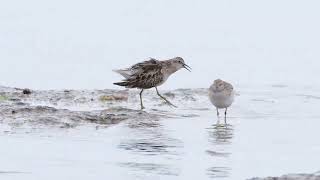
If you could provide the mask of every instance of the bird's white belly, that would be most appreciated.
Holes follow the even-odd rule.
[[[229,95],[223,94],[225,93],[217,93],[209,92],[209,97],[211,102],[215,107],[220,108],[225,108],[230,107],[234,100],[234,92],[233,92]]]

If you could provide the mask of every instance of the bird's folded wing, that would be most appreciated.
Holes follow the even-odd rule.
[[[132,75],[135,76],[143,75],[151,73],[152,74],[157,73],[155,72],[160,72],[162,68],[161,63],[161,62],[154,59],[150,59],[152,60],[141,62],[136,64],[131,67],[132,73],[133,71]]]

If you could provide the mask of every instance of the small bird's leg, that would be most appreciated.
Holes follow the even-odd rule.
[[[168,100],[160,94],[156,86],[155,88],[157,92],[157,95],[167,102],[168,104],[172,106],[177,108],[178,107],[174,105]]]
[[[145,108],[143,105],[142,96],[142,94],[144,90],[143,88],[140,93],[140,98],[141,110]]]
[[[229,108],[226,108],[225,111],[225,118],[227,115],[227,109]]]
[[[216,108],[217,115],[219,118],[219,112],[218,108]]]

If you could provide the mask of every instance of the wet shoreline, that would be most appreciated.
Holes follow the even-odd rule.
[[[138,102],[136,91],[120,90],[39,90],[22,89],[18,88],[0,87],[0,111],[1,117],[0,122],[14,128],[25,126],[29,126],[34,128],[41,127],[73,128],[79,126],[88,124],[93,124],[97,126],[106,126],[116,124],[122,121],[130,119],[157,119],[161,117],[175,117],[179,116],[186,117],[195,115],[179,115],[165,111],[161,112],[154,107],[168,106],[150,92],[145,93],[145,98],[146,104],[153,107],[146,111],[139,110],[138,106],[134,107]],[[192,91],[183,89],[173,92],[164,92],[165,96],[172,99],[180,99],[180,101],[196,101]],[[205,89],[202,89],[198,92],[205,93]]]
[[[52,142],[56,148],[66,146],[65,141],[83,148],[89,144],[92,152],[99,151],[101,144],[107,143],[96,158],[95,164],[100,162],[106,151],[115,155],[109,168],[128,171],[134,175],[138,174],[141,180],[146,175],[150,175],[165,179],[178,176],[187,177],[193,167],[196,174],[204,179],[236,179],[233,177],[242,177],[242,179],[253,177],[264,177],[262,168],[256,175],[252,175],[250,164],[239,169],[233,165],[243,161],[242,157],[249,158],[250,162],[255,162],[254,155],[251,159],[251,155],[256,153],[267,158],[272,153],[280,157],[295,158],[302,150],[308,152],[305,147],[313,147],[310,152],[316,154],[317,143],[302,136],[311,137],[310,133],[317,132],[314,125],[319,117],[317,110],[319,100],[317,92],[291,89],[286,86],[279,86],[256,90],[243,88],[231,111],[226,126],[223,120],[216,122],[215,112],[208,100],[206,89],[180,89],[169,91],[160,91],[180,108],[171,108],[158,98],[153,90],[146,91],[144,101],[147,109],[143,111],[139,110],[139,102],[138,91],[113,90],[29,90],[16,88],[0,87],[0,108],[1,138],[19,142],[15,146],[28,146],[30,142],[37,144],[43,141],[37,137],[38,130],[45,136],[55,137],[57,132],[71,137]],[[288,179],[318,179],[320,174],[296,174],[284,176],[277,178],[254,178],[251,180]],[[36,170],[25,166],[15,169],[0,169],[4,172],[30,172],[30,177]],[[8,158],[14,159],[13,163],[27,163],[19,158],[15,159],[17,154],[13,153]],[[301,130],[301,122],[305,123],[303,127],[309,130],[300,135],[295,134]],[[188,164],[189,161],[195,161],[202,166],[196,167]],[[301,148],[288,155],[287,148],[296,149],[297,147]],[[30,140],[30,136],[25,133],[34,132],[35,138]],[[72,165],[69,169],[77,170],[76,166]],[[85,139],[83,144],[74,143]],[[33,155],[26,154],[21,157],[28,157]],[[195,157],[188,152],[196,153]],[[241,173],[247,168],[246,174]],[[41,149],[46,146],[36,146]],[[63,147],[60,154],[64,154]],[[284,172],[291,172],[290,168]],[[266,175],[275,173],[271,171]],[[87,159],[92,159],[91,154]],[[45,154],[45,158],[51,158]],[[52,151],[47,149],[43,152]],[[294,110],[295,107],[301,111]],[[84,137],[80,140],[78,136]],[[142,161],[136,163],[137,159]],[[269,161],[266,166],[271,165]],[[278,169],[283,167],[273,167]],[[122,177],[121,172],[118,177]],[[310,165],[310,169],[314,166]]]

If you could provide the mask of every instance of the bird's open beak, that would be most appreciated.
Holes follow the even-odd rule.
[[[186,64],[183,64],[183,67],[189,71],[190,73],[192,68]]]

